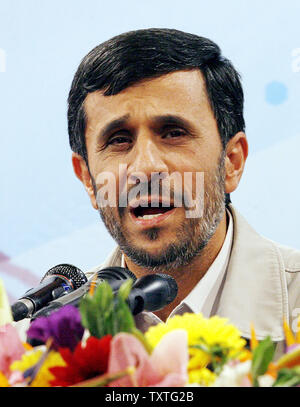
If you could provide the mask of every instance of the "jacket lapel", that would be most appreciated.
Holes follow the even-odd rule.
[[[280,341],[284,339],[283,326],[284,317],[288,322],[288,305],[287,286],[285,278],[285,270],[281,254],[273,242],[264,238],[254,231],[241,215],[230,205],[230,209],[233,217],[234,223],[233,244],[225,281],[218,308],[217,314],[227,318],[239,328],[245,338],[251,338],[250,327],[252,321],[254,325],[257,338],[262,339],[269,335],[273,341]]]

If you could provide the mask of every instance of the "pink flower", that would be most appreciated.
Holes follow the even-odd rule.
[[[11,374],[9,367],[14,360],[19,360],[25,351],[24,347],[20,339],[16,328],[10,324],[7,324],[0,327],[0,371],[9,378],[10,372]]]
[[[113,382],[108,386],[115,387],[130,387],[134,386],[145,387],[180,387],[185,385],[188,379],[187,371],[188,355],[188,349],[187,334],[185,330],[178,329],[167,333],[153,351],[151,355],[148,354],[143,345],[135,336],[125,333],[120,333],[113,337],[111,344],[111,349],[108,366],[108,373],[111,374],[124,370],[129,367],[135,367],[135,371],[131,377],[127,376]]]

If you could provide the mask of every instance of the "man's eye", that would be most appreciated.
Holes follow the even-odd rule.
[[[185,131],[180,129],[172,129],[174,130],[169,130],[164,134],[164,138],[175,138],[179,137],[184,136],[186,135]]]
[[[108,139],[107,145],[118,145],[127,143],[131,143],[131,141],[130,137],[126,136],[114,136],[116,137],[112,137],[109,141]]]

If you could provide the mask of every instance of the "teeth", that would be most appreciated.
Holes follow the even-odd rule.
[[[161,213],[157,213],[159,214],[155,214],[140,216],[138,216],[138,219],[145,219],[143,220],[151,219],[155,217],[157,217],[163,214]]]

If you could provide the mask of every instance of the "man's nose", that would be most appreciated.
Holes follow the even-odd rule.
[[[168,167],[165,161],[164,153],[155,142],[153,139],[144,137],[143,139],[137,141],[132,153],[133,154],[131,163],[129,164],[127,169],[129,178],[133,183],[137,179],[141,180],[143,178],[149,181],[151,178],[151,174],[156,173],[168,172]]]

